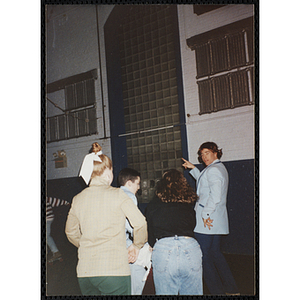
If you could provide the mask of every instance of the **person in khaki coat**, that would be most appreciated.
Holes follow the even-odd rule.
[[[132,200],[121,189],[110,186],[113,178],[112,169],[112,161],[105,155],[99,154],[97,161],[93,161],[94,165],[89,186],[73,198],[72,205],[67,220],[65,230],[68,240],[78,248],[78,256],[77,275],[81,291],[83,295],[131,295],[131,290],[130,273],[129,262],[134,262],[138,255],[139,249],[144,245],[147,240],[147,225],[144,217]],[[133,234],[134,238],[133,243],[128,249],[126,248],[125,225],[126,218],[128,219],[133,228]]]

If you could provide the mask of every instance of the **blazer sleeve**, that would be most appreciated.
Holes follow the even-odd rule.
[[[221,202],[222,196],[222,188],[224,184],[224,178],[222,174],[217,168],[213,167],[210,168],[210,169],[206,171],[206,177],[208,182],[209,190],[209,197],[205,206],[203,209],[202,214],[202,218],[206,219],[210,217],[212,213],[216,210],[217,205]]]
[[[68,216],[66,224],[65,231],[67,237],[70,242],[77,247],[79,247],[79,242],[81,237],[81,233],[80,228],[79,221],[76,215],[76,210],[75,208],[76,204],[75,197],[72,202],[72,205],[70,210]]]
[[[200,170],[196,167],[189,172],[196,181],[197,181],[200,176],[201,173]]]
[[[121,208],[125,215],[128,220],[129,220],[130,224],[133,228],[133,244],[139,248],[139,249],[143,247],[147,240],[147,224],[145,218],[138,208],[133,202],[132,199],[127,196],[124,192],[120,190],[122,200],[121,204]]]

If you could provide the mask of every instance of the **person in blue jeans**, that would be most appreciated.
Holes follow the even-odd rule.
[[[148,243],[153,248],[152,255],[153,277],[156,295],[203,295],[202,274],[202,254],[200,246],[194,237],[194,228],[196,224],[196,218],[194,209],[194,205],[197,199],[197,195],[179,170],[172,169],[164,173],[162,179],[157,183],[156,196],[148,205],[145,212],[148,230]]]
[[[203,274],[204,280],[211,294],[216,294],[239,295],[238,288],[228,265],[221,251],[220,242],[222,235],[229,235],[229,228],[226,204],[227,200],[228,181],[228,174],[226,168],[220,160],[223,151],[213,142],[206,142],[201,145],[198,151],[199,161],[206,166],[202,172],[191,163],[184,159],[183,167],[191,169],[190,174],[196,179],[197,192],[199,199],[196,203],[195,207],[197,224],[194,230],[195,236],[201,247],[203,254]]]

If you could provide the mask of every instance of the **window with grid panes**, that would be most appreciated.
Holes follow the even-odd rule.
[[[80,82],[70,83],[66,80],[65,82],[68,83],[64,86],[65,102],[65,109],[63,114],[47,118],[48,134],[47,141],[50,142],[85,136],[97,133],[96,109],[95,104],[95,89],[94,78],[78,81]]]
[[[175,57],[174,30],[178,30],[173,26],[174,11],[165,5],[140,5],[133,7],[121,27],[120,40],[120,49],[125,122],[128,163],[128,167],[138,170],[141,174],[141,193],[138,197],[138,202],[149,202],[154,195],[156,182],[161,178],[164,171],[173,168],[182,170],[181,165],[182,150],[180,126],[174,126],[180,124]]]
[[[253,27],[253,18],[249,18],[217,29],[188,39],[187,43],[190,48],[195,51],[197,75],[196,80],[198,86],[199,100],[199,114],[204,114],[246,105],[250,105],[254,103],[254,95],[253,91],[254,87],[253,76],[254,72]]]

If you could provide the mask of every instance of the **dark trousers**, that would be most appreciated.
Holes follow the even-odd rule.
[[[221,235],[215,235],[201,234],[195,232],[195,237],[200,245],[203,255],[202,259],[203,267],[203,275],[204,281],[211,294],[224,294],[228,293],[233,294],[238,293],[238,289],[235,281],[228,265],[221,251],[220,247],[220,243]]]
[[[78,280],[82,295],[94,295],[92,296],[99,295],[131,295],[131,276],[100,276],[98,277],[79,277]]]

